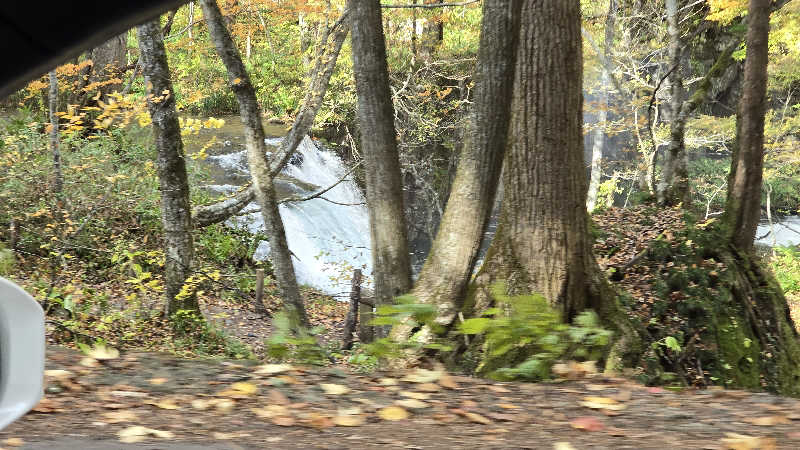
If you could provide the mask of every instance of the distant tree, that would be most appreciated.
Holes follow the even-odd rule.
[[[357,114],[365,172],[366,196],[369,213],[376,304],[392,303],[394,297],[407,293],[411,287],[411,273],[404,207],[402,184],[394,121],[394,113],[389,82],[380,1],[376,0],[349,0],[348,7],[351,11],[352,55],[357,97]]]
[[[92,60],[92,71],[89,80],[90,83],[98,83],[96,88],[92,91],[101,92],[104,97],[111,92],[122,90],[121,69],[127,65],[127,32],[114,37],[92,50],[90,55]]]
[[[48,99],[50,126],[50,146],[53,159],[53,185],[52,190],[56,195],[60,194],[63,188],[63,176],[61,164],[61,156],[59,146],[58,115],[57,117],[58,94],[59,92],[57,75],[55,69],[49,72],[49,90]]]
[[[746,41],[747,54],[745,62],[743,89],[737,115],[736,144],[734,149],[728,181],[728,194],[726,206],[726,220],[728,221],[731,243],[744,251],[751,251],[760,215],[764,151],[764,127],[765,121],[770,11],[771,0],[749,0],[748,25]]]
[[[157,165],[161,194],[161,212],[164,238],[166,314],[170,316],[180,310],[200,310],[194,293],[181,293],[185,281],[190,276],[193,256],[193,245],[189,188],[184,150],[178,118],[175,107],[175,94],[170,76],[160,23],[156,20],[141,25],[137,32],[141,54],[142,68],[147,88],[147,103],[152,121],[157,153]]]

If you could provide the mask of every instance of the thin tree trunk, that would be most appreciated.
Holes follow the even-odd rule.
[[[58,92],[58,81],[55,69],[49,73],[49,115],[51,128],[50,133],[50,144],[53,161],[53,183],[52,190],[54,194],[59,195],[63,189],[63,176],[60,151],[59,146],[59,123],[57,114]]]
[[[445,211],[430,252],[415,284],[413,294],[417,300],[438,305],[437,322],[446,325],[452,323],[461,307],[466,288],[471,276],[491,213],[501,173],[503,158],[507,145],[518,36],[521,0],[485,0],[483,4],[483,18],[477,67],[475,76],[476,84],[472,116],[465,134],[466,139]],[[398,326],[392,333],[394,338],[408,338],[409,328]]]
[[[678,0],[666,0],[667,17],[669,40],[669,57],[671,68],[671,73],[669,77],[671,93],[670,106],[670,140],[665,157],[663,169],[662,180],[657,190],[659,202],[664,205],[673,205],[683,202],[686,207],[690,200],[688,180],[687,156],[685,146],[685,127],[688,115],[682,114],[684,91],[682,75],[682,41],[680,36]]]
[[[731,243],[743,251],[752,251],[754,239],[760,215],[764,148],[764,124],[765,120],[770,4],[770,0],[750,0],[748,14],[748,26],[746,42],[747,54],[745,62],[743,87],[737,117],[737,140],[732,160],[728,183],[729,188],[726,206],[726,219],[729,225]]]
[[[369,212],[375,293],[375,301],[377,305],[393,302],[393,298],[411,290],[411,272],[404,207],[401,175],[394,122],[394,115],[389,84],[385,45],[382,26],[380,2],[376,0],[350,0],[348,4],[351,11],[352,52],[357,98],[357,110],[365,168],[366,195]],[[379,337],[386,331],[378,330]]]
[[[188,36],[190,40],[193,39],[193,32],[194,16],[194,12],[195,4],[192,0],[192,2],[189,2],[188,23],[187,25],[188,29]]]
[[[97,91],[101,92],[104,97],[113,92],[121,90],[123,87],[121,80],[113,82],[110,81],[119,77],[121,68],[127,65],[126,56],[127,32],[113,38],[92,50],[91,55],[92,63],[92,72],[89,79],[90,83],[110,82],[98,87]]]
[[[164,234],[166,314],[170,316],[180,310],[199,310],[195,293],[181,293],[185,281],[190,274],[193,255],[193,247],[188,180],[183,146],[178,118],[175,107],[175,97],[168,66],[161,29],[158,20],[154,20],[138,27],[138,37],[141,54],[142,68],[148,90],[147,103],[152,120],[156,147],[158,152],[157,163],[161,194],[161,209]]]
[[[245,139],[249,167],[256,199],[260,207],[269,239],[270,251],[274,274],[283,300],[289,308],[292,317],[299,325],[308,326],[308,321],[304,305],[299,291],[282,220],[280,216],[275,189],[270,171],[270,165],[266,155],[267,151],[261,116],[254,89],[238,51],[227,29],[223,18],[215,0],[202,0],[201,4],[212,41],[227,69],[230,85],[237,97],[242,121],[245,127]]]
[[[305,136],[309,134],[326,93],[342,47],[349,30],[346,20],[348,12],[346,11],[333,28],[333,36],[330,43],[327,42],[328,35],[324,36],[325,40],[319,44],[325,49],[320,52],[303,104],[287,136],[283,139],[270,168],[270,174],[274,177],[282,170]],[[216,223],[220,223],[237,214],[255,199],[255,194],[251,186],[233,196],[217,203],[198,207],[193,211],[195,228],[201,228]]]
[[[587,199],[587,209],[590,213],[595,209],[602,172],[602,164],[603,152],[607,142],[605,129],[607,125],[609,102],[609,94],[611,79],[609,69],[606,64],[602,64],[602,71],[601,79],[602,87],[599,102],[600,110],[598,113],[597,127],[594,138],[592,150],[591,171]],[[616,8],[616,0],[610,0],[605,26],[603,57],[605,61],[609,61],[613,44],[615,30]]]

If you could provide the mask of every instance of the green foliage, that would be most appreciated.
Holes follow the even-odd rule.
[[[770,264],[773,271],[784,292],[788,295],[796,295],[800,294],[800,250],[795,247],[774,247],[775,254],[770,260]]]
[[[592,213],[599,212],[614,206],[615,195],[624,192],[618,177],[615,176],[600,183],[598,188],[595,207]]]
[[[324,330],[320,327],[308,328],[296,326],[290,318],[289,312],[284,310],[277,313],[272,320],[273,332],[266,342],[267,355],[278,360],[289,360],[306,364],[323,365],[329,362],[328,352],[319,344],[317,336]]]
[[[16,263],[16,259],[14,253],[10,249],[6,249],[4,245],[0,242],[0,276],[7,276],[13,273]]]
[[[229,336],[223,331],[206,321],[204,317],[195,311],[189,310],[178,310],[170,319],[176,334],[174,341],[177,350],[187,351],[202,355],[219,355],[239,359],[248,359],[254,356],[249,347],[237,339]]]
[[[601,358],[610,342],[611,332],[601,328],[596,313],[587,310],[579,314],[571,325],[561,322],[560,313],[551,307],[545,298],[539,295],[506,296],[503,284],[496,284],[491,288],[497,307],[484,311],[484,317],[469,319],[461,323],[460,332],[467,335],[483,335],[484,359],[477,370],[494,378],[539,380],[549,378],[551,368],[557,361],[574,359],[595,360]]]

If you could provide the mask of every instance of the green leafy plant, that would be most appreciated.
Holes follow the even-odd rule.
[[[307,328],[295,326],[290,318],[289,313],[285,311],[280,311],[272,319],[273,332],[266,342],[266,349],[268,356],[278,360],[290,360],[307,364],[322,365],[326,364],[330,361],[327,351],[319,344],[317,336],[323,331],[322,327]]]
[[[588,310],[578,314],[570,325],[562,322],[560,313],[550,306],[545,298],[538,294],[513,296],[506,295],[504,285],[499,283],[492,286],[492,294],[498,306],[484,311],[483,317],[468,319],[459,325],[460,332],[467,335],[481,335],[483,339],[484,358],[477,371],[495,378],[539,380],[549,378],[552,366],[559,360],[596,360],[602,357],[610,341],[611,332],[600,327],[597,315],[592,311]]]

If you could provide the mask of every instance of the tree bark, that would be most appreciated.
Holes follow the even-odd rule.
[[[92,65],[92,73],[90,77],[90,83],[103,82],[108,82],[120,76],[120,69],[126,65],[126,55],[127,33],[122,34],[114,37],[100,46],[93,49],[91,53]],[[101,92],[104,98],[110,93],[123,89],[122,80],[107,83],[97,88],[97,91]]]
[[[365,169],[366,196],[369,214],[376,305],[394,302],[393,298],[411,290],[411,271],[405,217],[401,176],[394,123],[394,115],[389,84],[385,45],[382,26],[380,2],[376,0],[350,0],[348,4],[351,11],[352,54],[357,96],[357,111]],[[379,330],[379,337],[386,331]]]
[[[260,207],[270,244],[270,253],[275,277],[283,300],[289,309],[292,318],[298,325],[307,326],[308,321],[304,305],[299,291],[282,220],[279,213],[277,198],[272,176],[270,174],[270,164],[266,155],[267,151],[261,116],[254,89],[238,51],[227,29],[223,18],[215,0],[202,0],[201,4],[212,41],[227,69],[230,85],[238,99],[241,119],[245,127],[245,139],[247,151],[248,163],[256,199]]]
[[[597,115],[597,127],[593,141],[590,178],[587,196],[587,209],[590,213],[595,209],[602,172],[602,166],[603,152],[606,145],[606,129],[608,117],[609,101],[609,93],[611,81],[610,67],[603,63],[601,79],[602,86],[598,103],[600,108]],[[616,12],[616,0],[610,0],[605,25],[603,57],[604,62],[609,62],[614,39]]]
[[[478,60],[475,76],[474,108],[465,135],[466,141],[459,159],[458,168],[444,214],[430,252],[414,286],[413,294],[420,302],[436,304],[438,308],[437,322],[444,325],[452,323],[463,303],[463,298],[477,259],[494,203],[507,144],[519,28],[520,0],[484,0],[483,15]],[[409,330],[399,325],[392,333],[393,337],[407,339]]]
[[[158,154],[157,165],[161,194],[161,209],[164,234],[166,314],[170,316],[180,310],[199,310],[195,294],[178,296],[191,271],[193,248],[188,179],[179,123],[175,107],[175,97],[170,75],[159,21],[155,20],[138,27],[138,36],[141,55],[142,67],[148,89],[147,102],[153,125],[155,142]]]
[[[671,94],[670,101],[670,140],[665,157],[662,179],[657,191],[658,199],[662,205],[673,205],[683,202],[687,207],[690,200],[688,179],[687,156],[685,146],[685,126],[687,117],[682,113],[684,92],[682,73],[682,42],[680,34],[678,0],[666,0],[666,7],[669,41],[669,57],[671,69],[671,73],[669,77]]]
[[[750,0],[748,14],[748,27],[746,41],[747,54],[745,62],[743,88],[737,116],[737,140],[731,164],[728,182],[729,187],[726,208],[726,218],[730,231],[730,241],[733,245],[746,252],[752,251],[754,239],[760,215],[763,163],[764,124],[765,120],[770,4],[770,0]]]
[[[59,195],[63,189],[63,176],[60,151],[59,146],[59,123],[57,114],[58,94],[58,79],[55,69],[49,73],[49,96],[48,100],[50,124],[51,128],[50,133],[50,145],[53,161],[53,183],[52,190],[54,194]]]
[[[636,327],[621,310],[613,290],[594,259],[588,228],[589,220],[586,204],[587,185],[584,168],[582,122],[582,47],[580,31],[580,6],[578,0],[542,0],[523,3],[516,67],[509,149],[506,153],[503,174],[503,204],[497,232],[488,251],[484,265],[473,283],[474,293],[465,306],[465,314],[477,314],[494,303],[490,290],[494,283],[503,282],[509,295],[541,294],[569,322],[584,309],[594,309],[604,325],[615,332],[615,341],[606,361],[606,368],[616,368],[641,354],[641,339]],[[530,355],[521,354],[522,361]]]

